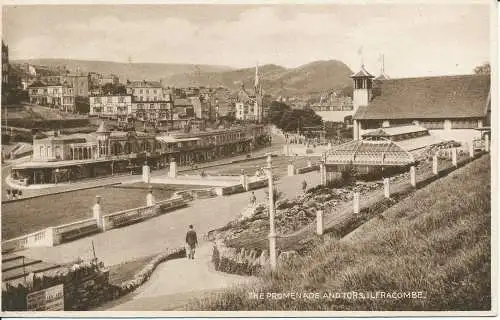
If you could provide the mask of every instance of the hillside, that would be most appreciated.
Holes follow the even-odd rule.
[[[352,310],[375,311],[468,311],[491,310],[491,211],[490,156],[484,156],[417,191],[412,195],[393,206],[355,231],[355,235],[338,240],[326,237],[310,254],[293,259],[275,275],[266,273],[258,284],[228,290],[222,294],[194,302],[187,306],[186,310],[331,310],[348,311]],[[266,299],[254,298],[248,293],[262,293]],[[281,297],[267,297],[267,293],[282,293]],[[310,294],[299,298],[298,294]]]
[[[223,66],[180,64],[146,63],[124,63],[104,61],[76,60],[66,59],[36,59],[32,60],[15,60],[11,63],[27,63],[49,67],[64,66],[69,70],[74,70],[78,68],[86,73],[91,71],[106,74],[117,74],[122,82],[126,80],[162,80],[165,85],[178,87],[197,86],[223,86],[235,91],[240,88],[242,80],[246,88],[253,88],[255,73],[255,67],[239,69],[233,69]],[[272,64],[260,66],[259,72],[264,92],[276,96],[300,96],[314,94],[320,94],[331,89],[340,89],[352,83],[349,76],[353,73],[346,64],[336,60],[317,61],[294,68],[286,68]]]
[[[352,73],[348,66],[341,62],[336,60],[330,60],[328,61],[317,61],[295,68],[288,69],[277,65],[264,65],[259,68],[260,78],[265,92],[274,96],[286,95],[285,96],[321,93],[331,89],[340,89],[352,83],[349,77]],[[255,72],[255,67],[221,72],[201,72],[197,74],[177,74],[163,79],[165,83],[171,84],[175,86],[197,86],[195,85],[225,86],[233,90],[237,90],[241,85],[242,80],[246,88],[253,88]]]
[[[104,74],[115,74],[120,77],[120,81],[131,80],[157,80],[177,74],[194,74],[200,72],[218,72],[231,70],[231,67],[222,66],[183,64],[153,63],[125,63],[105,61],[79,60],[65,59],[34,59],[30,60],[14,60],[10,63],[28,63],[34,65],[40,65],[49,67],[64,66],[69,70],[75,70],[78,68],[84,72],[96,72]]]

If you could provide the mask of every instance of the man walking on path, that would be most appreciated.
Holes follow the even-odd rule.
[[[250,203],[252,206],[255,205],[256,201],[256,197],[254,192],[252,191],[250,198]]]
[[[302,185],[302,189],[305,194],[307,188],[307,184],[306,180],[303,180]]]
[[[193,225],[189,225],[189,229],[186,235],[186,255],[188,259],[194,259],[195,249],[198,244],[197,237],[196,233],[193,228]]]

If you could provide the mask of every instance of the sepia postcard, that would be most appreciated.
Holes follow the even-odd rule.
[[[349,317],[495,316],[498,308],[498,201],[494,196],[498,191],[498,2],[491,0],[447,1],[147,1],[49,1],[2,1],[1,165],[1,312],[4,317]]]

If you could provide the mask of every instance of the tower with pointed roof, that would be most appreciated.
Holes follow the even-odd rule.
[[[354,83],[353,98],[354,114],[360,106],[367,106],[372,97],[372,81],[374,77],[366,70],[363,64],[360,71],[353,75],[351,77]]]
[[[258,66],[258,62],[256,65],[255,72],[254,86],[255,98],[255,113],[256,119],[259,123],[262,122],[263,118],[263,114],[262,93],[262,86],[260,82]]]
[[[98,156],[101,157],[109,155],[110,149],[110,140],[109,140],[111,132],[110,131],[106,126],[104,121],[101,121],[100,125],[96,132],[98,143]]]
[[[365,68],[364,64],[361,65],[361,70],[355,74],[350,77],[354,80],[353,99],[353,105],[354,113],[355,115],[359,107],[363,106],[367,106],[372,98],[373,94],[373,81],[374,76],[369,73]],[[353,136],[354,140],[360,139],[359,130],[359,124],[354,119],[353,124]]]

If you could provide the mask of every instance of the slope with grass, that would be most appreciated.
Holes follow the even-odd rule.
[[[300,257],[286,263],[275,277],[265,273],[260,284],[226,291],[216,296],[185,306],[189,310],[382,310],[412,311],[425,310],[491,310],[491,258],[490,254],[491,224],[490,156],[485,156],[416,192],[341,240],[327,239],[306,256]],[[421,298],[351,299],[346,297],[332,298],[322,294],[327,293],[358,292],[375,294],[378,292],[421,292]],[[249,293],[319,293],[319,298],[309,299],[293,297],[278,299],[254,299]]]

